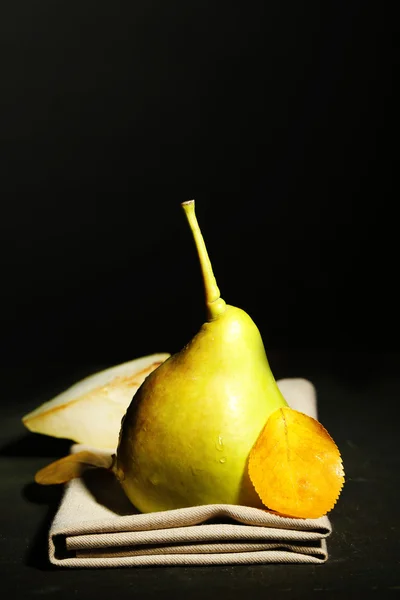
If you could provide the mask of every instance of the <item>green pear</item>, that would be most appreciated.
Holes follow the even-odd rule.
[[[113,469],[129,499],[142,512],[161,511],[191,506],[218,503],[263,506],[247,475],[247,464],[249,453],[271,413],[287,404],[277,385],[270,368],[260,333],[254,322],[242,309],[227,305],[220,295],[203,238],[196,219],[194,200],[182,204],[194,237],[203,275],[208,319],[194,337],[181,351],[171,356],[147,377],[136,393],[122,421],[117,452]]]

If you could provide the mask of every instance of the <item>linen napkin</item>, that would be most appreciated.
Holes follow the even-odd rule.
[[[331,525],[327,516],[316,519],[302,519],[282,517],[263,509],[234,505],[206,505],[146,514],[139,513],[129,502],[112,473],[101,469],[89,470],[82,478],[72,480],[66,485],[64,494],[49,533],[49,556],[52,564],[63,567],[124,567],[165,565],[218,565],[272,563],[324,563],[328,557],[326,538],[332,533]],[[289,378],[277,382],[289,405],[295,409],[317,418],[316,392],[312,383],[306,379]],[[72,452],[82,450],[82,445],[73,445]]]

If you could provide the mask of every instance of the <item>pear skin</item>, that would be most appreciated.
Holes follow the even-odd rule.
[[[194,201],[182,203],[195,240],[203,274],[208,318],[194,337],[182,350],[169,358],[147,377],[134,396],[122,422],[114,470],[128,498],[141,512],[153,512],[214,503],[235,504],[263,507],[250,481],[247,472],[248,456],[270,414],[287,403],[279,389],[270,368],[259,330],[248,314],[241,309],[226,304],[220,297],[206,249],[194,212]]]

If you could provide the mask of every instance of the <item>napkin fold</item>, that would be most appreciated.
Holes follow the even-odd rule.
[[[52,564],[63,567],[89,567],[96,568],[168,565],[214,565],[276,563],[324,563],[328,557],[326,539],[332,532],[330,521],[327,516],[316,519],[302,519],[282,517],[267,510],[243,506],[219,504],[198,506],[145,514],[139,513],[128,500],[112,473],[99,469],[89,470],[82,478],[72,480],[66,485],[64,494],[49,533],[49,556]],[[295,409],[317,418],[316,392],[312,383],[306,379],[292,378],[278,381],[279,386],[289,405]],[[82,446],[74,445],[72,452],[82,450]]]

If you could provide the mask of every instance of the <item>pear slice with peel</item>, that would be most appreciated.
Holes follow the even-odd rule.
[[[93,448],[115,450],[117,446],[119,433],[122,419],[134,395],[147,376],[165,361],[171,355],[167,353],[159,353],[138,358],[112,367],[85,378],[24,416],[22,420],[25,427],[32,432],[59,438],[69,439]]]

